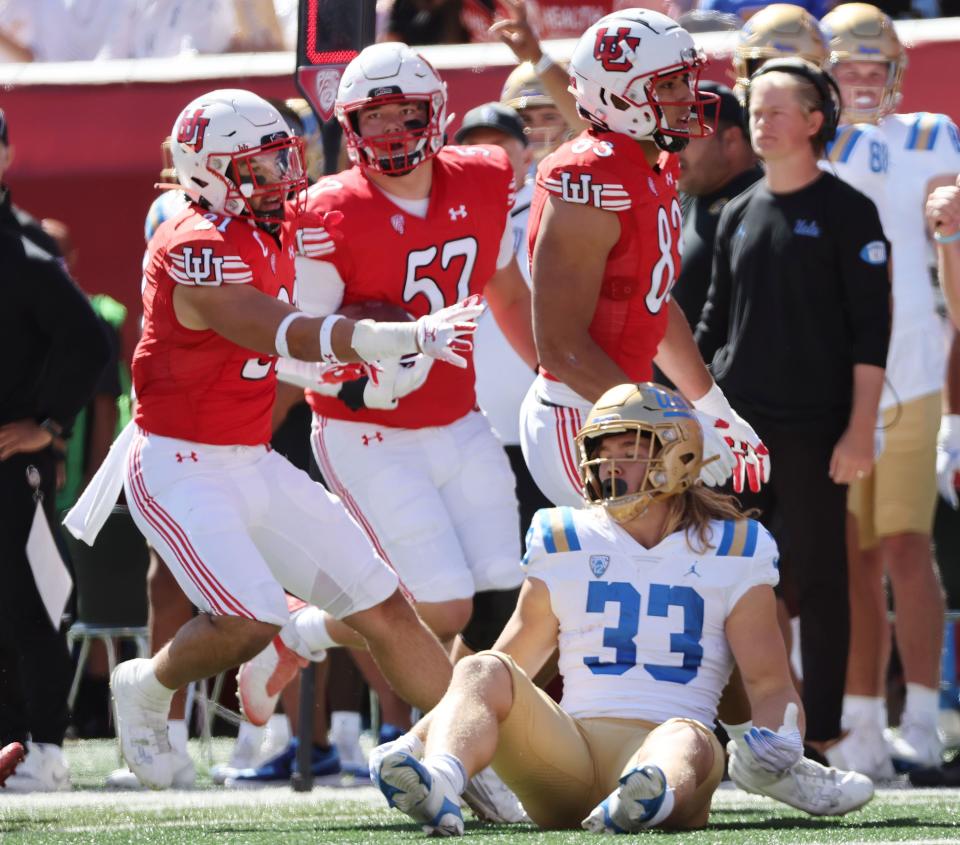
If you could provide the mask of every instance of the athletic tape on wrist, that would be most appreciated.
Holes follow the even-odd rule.
[[[279,356],[286,358],[291,358],[286,336],[289,326],[296,320],[307,315],[298,311],[294,311],[286,316],[277,327],[275,338],[275,348]]]
[[[321,357],[322,361],[329,363],[342,363],[332,349],[332,331],[333,327],[338,321],[343,319],[342,315],[333,314],[325,318],[321,324],[319,332],[319,338]]]

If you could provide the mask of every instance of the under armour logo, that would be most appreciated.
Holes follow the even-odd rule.
[[[668,186],[672,186],[674,183],[674,179],[673,174],[668,172],[665,176],[665,181]]]
[[[405,220],[402,214],[396,214],[390,217],[390,222],[395,231],[400,235],[404,234],[405,226]],[[451,208],[451,215],[453,211]]]
[[[368,446],[372,442],[382,442],[383,438],[382,434],[378,430],[372,435],[362,435],[361,439],[364,446]]]
[[[189,454],[185,455],[179,452],[176,453],[175,456],[178,463],[183,463],[183,461],[188,459],[194,462],[198,462],[198,456],[196,452],[192,451]]]
[[[464,204],[461,204],[457,209],[450,207],[448,211],[451,221],[455,221],[459,218],[466,218],[468,213],[466,208]]]
[[[702,577],[700,573],[696,569],[696,561],[690,567],[684,574],[684,578],[689,575],[694,575],[698,577]]]

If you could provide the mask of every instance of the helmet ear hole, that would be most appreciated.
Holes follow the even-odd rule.
[[[615,94],[610,94],[609,98],[612,105],[619,111],[626,111],[631,108],[630,104]]]

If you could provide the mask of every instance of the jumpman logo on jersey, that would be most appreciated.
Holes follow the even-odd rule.
[[[684,573],[684,577],[692,574],[698,577],[702,577],[700,573],[696,569],[696,561],[691,564],[689,569]]]
[[[381,433],[381,432],[377,431],[374,434],[369,436],[365,434],[360,437],[362,441],[364,446],[368,446],[372,442],[382,442],[384,438]]]
[[[198,462],[198,456],[196,452],[192,451],[190,453],[185,455],[179,452],[176,453],[175,456],[178,463],[182,463],[184,460],[188,459],[194,462]]]
[[[455,222],[458,218],[466,218],[468,213],[464,204],[461,204],[457,209],[450,207],[448,211],[451,221]]]

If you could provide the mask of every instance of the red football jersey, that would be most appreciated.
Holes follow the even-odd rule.
[[[150,241],[145,262],[143,298],[144,330],[133,357],[132,374],[138,402],[135,422],[149,433],[216,445],[255,445],[268,443],[271,436],[271,414],[276,392],[275,356],[265,356],[231,342],[212,330],[195,331],[180,325],[173,308],[173,295],[176,285],[250,284],[268,295],[289,302],[293,299],[297,220],[286,220],[281,227],[278,241],[247,220],[217,215],[192,204],[162,225]]]
[[[307,209],[311,212],[341,211],[343,216],[336,228],[336,251],[330,256],[345,284],[343,305],[369,301],[386,301],[400,306],[417,318],[457,302],[474,293],[481,293],[494,272],[509,209],[513,205],[512,171],[505,153],[498,146],[445,146],[433,160],[433,179],[427,214],[423,219],[409,214],[383,194],[357,167],[319,181],[308,190]],[[467,355],[468,367],[462,370],[442,361],[435,362],[423,387],[402,398],[396,410],[361,409],[354,411],[337,398],[307,391],[308,404],[321,416],[393,427],[413,429],[452,423],[476,407],[473,355]]]
[[[597,305],[589,330],[592,339],[636,382],[652,379],[652,362],[667,327],[669,293],[680,272],[681,240],[681,212],[676,186],[678,171],[674,157],[663,152],[656,166],[649,166],[639,143],[623,135],[587,130],[545,158],[539,166],[528,226],[529,253],[532,257],[544,207],[551,195],[573,204],[589,205],[617,213],[622,235],[608,256]]]

